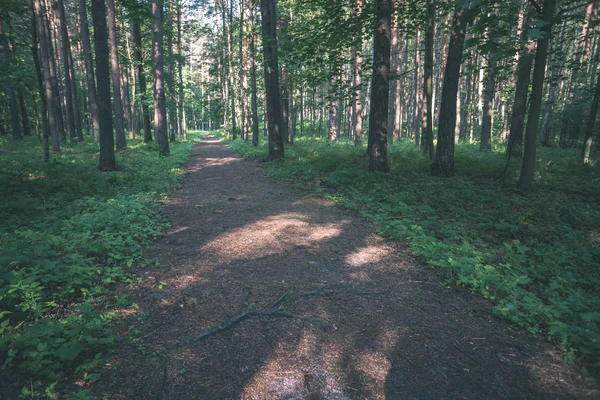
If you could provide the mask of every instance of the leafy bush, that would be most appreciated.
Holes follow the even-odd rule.
[[[493,152],[480,152],[476,146],[461,143],[456,150],[456,177],[448,179],[430,177],[429,172],[430,162],[409,140],[394,144],[389,149],[391,174],[368,174],[364,147],[358,148],[349,142],[329,144],[317,139],[302,138],[286,149],[285,163],[265,163],[266,173],[287,179],[302,188],[312,187],[342,206],[355,211],[372,221],[380,234],[398,240],[408,240],[412,250],[431,266],[445,272],[449,282],[478,292],[493,302],[495,312],[519,328],[532,333],[542,333],[559,345],[567,359],[577,356],[597,371],[600,367],[600,275],[597,270],[600,263],[600,209],[597,203],[600,196],[600,176],[597,166],[581,165],[576,150],[539,149],[535,193],[525,197],[515,190],[520,164],[514,159],[503,177],[498,178],[506,163],[502,146],[495,144]],[[234,150],[254,158],[265,157],[265,144],[257,147],[238,141],[230,144]]]
[[[154,145],[135,140],[128,143],[129,149],[117,155],[120,172],[102,173],[97,170],[97,144],[87,143],[63,147],[63,152],[47,164],[42,161],[41,148],[32,137],[16,144],[0,138],[0,149],[8,154],[0,168],[0,183],[4,189],[0,210],[0,218],[5,222],[0,229],[0,356],[4,373],[18,374],[29,381],[22,394],[30,396],[45,388],[48,397],[62,376],[75,372],[89,380],[95,380],[94,370],[115,340],[109,325],[114,315],[106,305],[111,284],[132,280],[127,268],[143,261],[143,249],[167,224],[158,212],[157,201],[175,187],[182,172],[179,168],[189,153],[191,142],[172,144],[171,157],[160,158]]]

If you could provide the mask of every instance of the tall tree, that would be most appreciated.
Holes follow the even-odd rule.
[[[98,86],[97,94],[100,129],[100,146],[99,169],[102,171],[112,171],[116,170],[116,164],[114,151],[113,128],[113,123],[111,105],[109,67],[109,53],[106,9],[104,0],[92,0],[91,7],[94,31],[94,46],[96,58],[96,75]]]
[[[352,94],[353,98],[352,105],[352,112],[354,136],[354,142],[357,146],[362,145],[362,36],[359,31],[359,34],[353,37],[352,55],[354,72],[353,73],[353,87]],[[361,16],[363,9],[363,0],[355,0],[353,13],[354,11],[359,18]]]
[[[152,0],[152,40],[153,62],[154,88],[154,132],[156,140],[159,145],[159,152],[161,156],[165,156],[169,155],[169,146],[167,130],[167,116],[164,86],[163,46],[162,22],[163,6],[162,0]]]
[[[281,107],[281,98],[278,74],[279,69],[278,62],[277,36],[276,29],[276,4],[275,0],[261,0],[262,33],[263,45],[264,67],[267,110],[269,150],[269,159],[282,159],[284,156],[284,152],[282,132],[283,117]]]
[[[537,47],[533,75],[530,104],[525,135],[523,162],[519,182],[519,187],[521,191],[528,192],[531,188],[534,176],[536,157],[536,141],[537,131],[541,109],[541,105],[543,94],[543,87],[548,49],[554,15],[556,4],[556,0],[544,0],[542,20],[545,24],[543,27],[543,37],[537,40]]]
[[[389,100],[390,51],[391,45],[391,26],[392,4],[391,0],[376,0],[375,7],[376,26],[373,39],[373,72],[370,105],[369,132],[369,171],[389,172],[387,156],[387,123]]]
[[[528,21],[524,21],[524,28],[522,29],[521,40],[527,43],[520,53],[517,70],[517,79],[515,91],[509,137],[507,147],[507,152],[510,156],[517,157],[521,157],[522,153],[523,131],[524,127],[528,93],[530,78],[535,50],[535,41],[531,39],[528,40],[528,29],[526,29]],[[529,6],[529,12],[522,18],[527,19],[533,11],[532,6]],[[522,11],[525,12],[525,6]]]
[[[461,61],[465,39],[465,31],[467,23],[467,8],[469,5],[469,0],[459,2],[454,12],[451,28],[450,41],[444,74],[444,78],[442,90],[439,120],[437,145],[432,168],[432,174],[438,176],[450,177],[454,175],[454,150],[455,142],[454,138],[455,132],[457,107],[457,95],[460,72]]]
[[[582,154],[584,163],[588,163],[590,159],[590,155],[592,144],[592,140],[595,122],[597,117],[599,104],[600,100],[600,72],[597,76],[597,80],[590,110],[586,127],[584,143]]]
[[[252,142],[254,146],[258,145],[259,137],[258,105],[257,94],[255,52],[255,36],[253,27],[254,25],[254,0],[248,0],[248,22],[249,26],[248,29],[250,33],[249,48],[249,63],[250,75],[251,97],[252,123]]]
[[[434,158],[433,135],[433,97],[433,55],[435,20],[435,0],[427,0],[427,13],[425,31],[425,44],[423,85],[422,114],[422,150],[428,153],[431,160]]]
[[[110,43],[111,64],[113,95],[113,105],[115,120],[114,118],[115,124],[116,147],[117,151],[126,148],[124,113],[121,89],[121,75],[119,61],[117,33],[114,0],[106,0],[108,15],[108,27]]]
[[[12,134],[14,140],[18,140],[22,138],[21,128],[19,119],[19,115],[17,97],[11,77],[7,73],[7,78],[5,79],[4,84],[7,93],[10,113]],[[11,63],[10,50],[10,41],[4,27],[4,21],[0,20],[0,49],[5,67],[10,67]]]
[[[100,140],[100,131],[99,114],[97,100],[97,93],[96,86],[90,42],[90,38],[88,20],[86,8],[86,0],[79,0],[80,31],[82,48],[84,56],[85,71],[87,86],[87,96],[89,101],[92,124],[92,128],[95,142]]]
[[[136,66],[136,71],[137,81],[139,85],[143,124],[144,134],[144,142],[152,142],[152,136],[150,120],[150,114],[148,104],[147,95],[146,80],[144,72],[144,62],[142,56],[142,45],[140,23],[136,20],[132,24],[132,28],[131,32],[132,36],[132,41],[134,45],[134,58]]]

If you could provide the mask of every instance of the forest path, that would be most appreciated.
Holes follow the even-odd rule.
[[[385,241],[373,233],[371,227],[358,216],[348,214],[320,198],[303,195],[284,182],[264,176],[256,162],[245,161],[216,139],[209,137],[194,146],[182,186],[165,204],[164,212],[172,226],[156,242],[152,252],[160,261],[161,268],[141,271],[143,283],[122,289],[140,308],[131,310],[130,325],[148,324],[137,338],[133,328],[114,352],[95,387],[96,394],[113,399],[447,399],[544,399],[570,397],[550,383],[554,373],[538,366],[547,364],[546,353],[512,338],[505,325],[492,316],[490,306],[476,296],[441,286],[439,277],[427,271],[401,245]],[[285,311],[327,320],[327,324],[277,316],[256,316],[191,345],[175,346],[250,309]],[[138,349],[143,344],[145,356]]]

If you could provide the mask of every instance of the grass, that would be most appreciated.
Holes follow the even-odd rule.
[[[287,147],[284,163],[263,163],[268,174],[286,179],[302,188],[312,187],[341,206],[359,213],[373,223],[381,235],[397,240],[408,241],[413,251],[432,268],[443,271],[449,283],[476,291],[493,303],[495,312],[520,330],[544,335],[561,349],[563,356],[569,360],[579,359],[592,375],[600,371],[600,274],[598,270],[600,262],[600,174],[597,166],[581,165],[578,150],[539,149],[534,193],[526,196],[515,190],[521,161],[514,159],[503,177],[498,178],[506,163],[502,146],[496,144],[491,152],[480,152],[477,145],[460,144],[456,150],[456,176],[449,179],[430,177],[430,161],[407,140],[389,147],[390,174],[368,174],[364,147],[358,148],[345,140],[331,145],[320,139],[299,138],[294,146]],[[264,158],[268,152],[262,136],[258,148],[241,141],[229,142],[232,149],[250,159]]]
[[[87,382],[97,379],[96,367],[101,365],[115,338],[110,323],[118,317],[114,310],[131,304],[110,294],[114,283],[128,283],[137,278],[127,270],[133,265],[152,265],[152,261],[144,259],[144,248],[167,224],[158,212],[158,201],[177,186],[182,171],[180,167],[190,152],[191,142],[171,143],[171,157],[159,157],[156,144],[145,144],[139,140],[128,141],[128,150],[117,154],[118,172],[103,173],[97,170],[98,144],[85,142],[75,145],[63,145],[63,152],[47,163],[42,162],[41,146],[35,137],[16,142],[0,137],[0,151],[3,161],[0,167],[0,185],[3,189],[0,205],[0,315],[0,355],[2,374],[24,384],[21,395],[25,397],[56,397],[56,388],[67,375]],[[82,390],[75,395],[85,399],[88,391]]]

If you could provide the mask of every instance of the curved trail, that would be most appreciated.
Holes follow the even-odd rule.
[[[556,372],[543,366],[551,363],[546,352],[517,340],[492,316],[490,306],[477,297],[442,286],[439,277],[427,271],[401,245],[389,243],[374,234],[367,223],[321,199],[303,195],[285,183],[262,175],[256,162],[242,160],[224,144],[210,138],[194,146],[181,189],[166,201],[164,212],[172,226],[157,241],[152,253],[159,259],[161,268],[142,271],[143,283],[123,289],[140,308],[131,312],[132,325],[144,314],[140,341],[147,355],[142,355],[132,337],[122,340],[95,387],[95,392],[113,399],[512,399],[568,398],[574,396],[550,383]],[[180,344],[249,310],[277,310],[328,321],[324,325],[299,318],[276,318],[256,312],[226,329],[186,346]],[[149,355],[169,349],[168,364]]]

